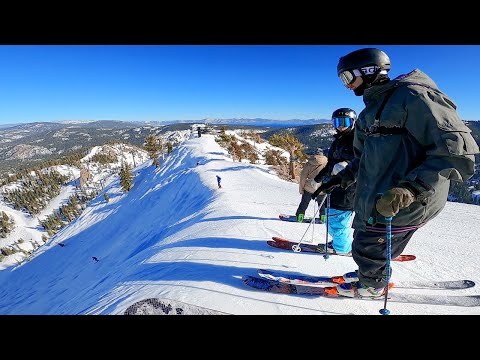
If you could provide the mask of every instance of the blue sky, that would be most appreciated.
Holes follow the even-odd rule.
[[[336,67],[339,57],[362,47],[376,47],[386,51],[392,62],[391,78],[418,68],[430,76],[444,92],[456,102],[460,116],[465,120],[480,120],[480,111],[476,108],[480,93],[474,75],[480,63],[480,45],[388,45],[367,44],[363,45],[89,45],[0,45],[0,124],[41,121],[114,119],[119,120],[158,121],[184,119],[255,117],[284,120],[291,119],[330,118],[332,112],[339,107],[350,107],[359,112],[363,109],[362,98],[345,89],[336,75]]]

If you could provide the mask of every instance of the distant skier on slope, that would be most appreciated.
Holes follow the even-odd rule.
[[[221,183],[221,177],[217,175],[216,175],[218,187],[219,189],[222,188]]]

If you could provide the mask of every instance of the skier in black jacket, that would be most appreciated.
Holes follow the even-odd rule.
[[[350,222],[353,211],[353,206],[355,194],[355,186],[353,185],[345,189],[338,187],[333,189],[330,194],[330,209],[328,215],[328,232],[332,237],[332,241],[328,243],[327,252],[350,255],[353,238]],[[312,184],[320,183],[325,179],[343,170],[354,157],[353,145],[354,135],[353,129],[357,116],[354,110],[347,108],[341,108],[334,111],[332,115],[332,123],[337,132],[328,152],[328,161],[326,167],[313,179]],[[320,251],[325,251],[325,244],[318,245]],[[318,195],[312,195],[315,199]]]

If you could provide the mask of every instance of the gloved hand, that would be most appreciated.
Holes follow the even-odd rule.
[[[316,199],[317,196],[321,193],[327,193],[331,192],[334,188],[340,186],[342,180],[341,176],[336,175],[329,178],[325,178],[321,185],[318,188],[312,195],[312,199]]]
[[[393,217],[398,213],[400,209],[407,207],[416,200],[414,195],[411,191],[406,188],[400,187],[396,187],[391,189],[384,193],[380,199],[379,198],[376,204],[376,208],[379,213],[385,217]]]

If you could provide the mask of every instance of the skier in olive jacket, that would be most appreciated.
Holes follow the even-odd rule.
[[[383,295],[391,269],[387,268],[386,251],[386,220],[391,217],[391,259],[400,255],[416,230],[438,215],[445,206],[451,181],[466,182],[475,172],[475,156],[480,151],[468,128],[463,122],[456,111],[457,105],[437,87],[434,81],[418,69],[391,80],[387,74],[390,69],[390,59],[383,51],[373,48],[364,48],[345,55],[338,60],[337,73],[345,87],[355,92],[357,96],[362,96],[366,107],[359,115],[356,123],[354,140],[355,158],[344,170],[319,187],[318,192],[328,191],[337,186],[346,188],[356,180],[355,215],[353,223],[354,231],[352,254],[358,268],[358,281],[336,287],[341,294],[348,296],[356,295],[374,297]]]

